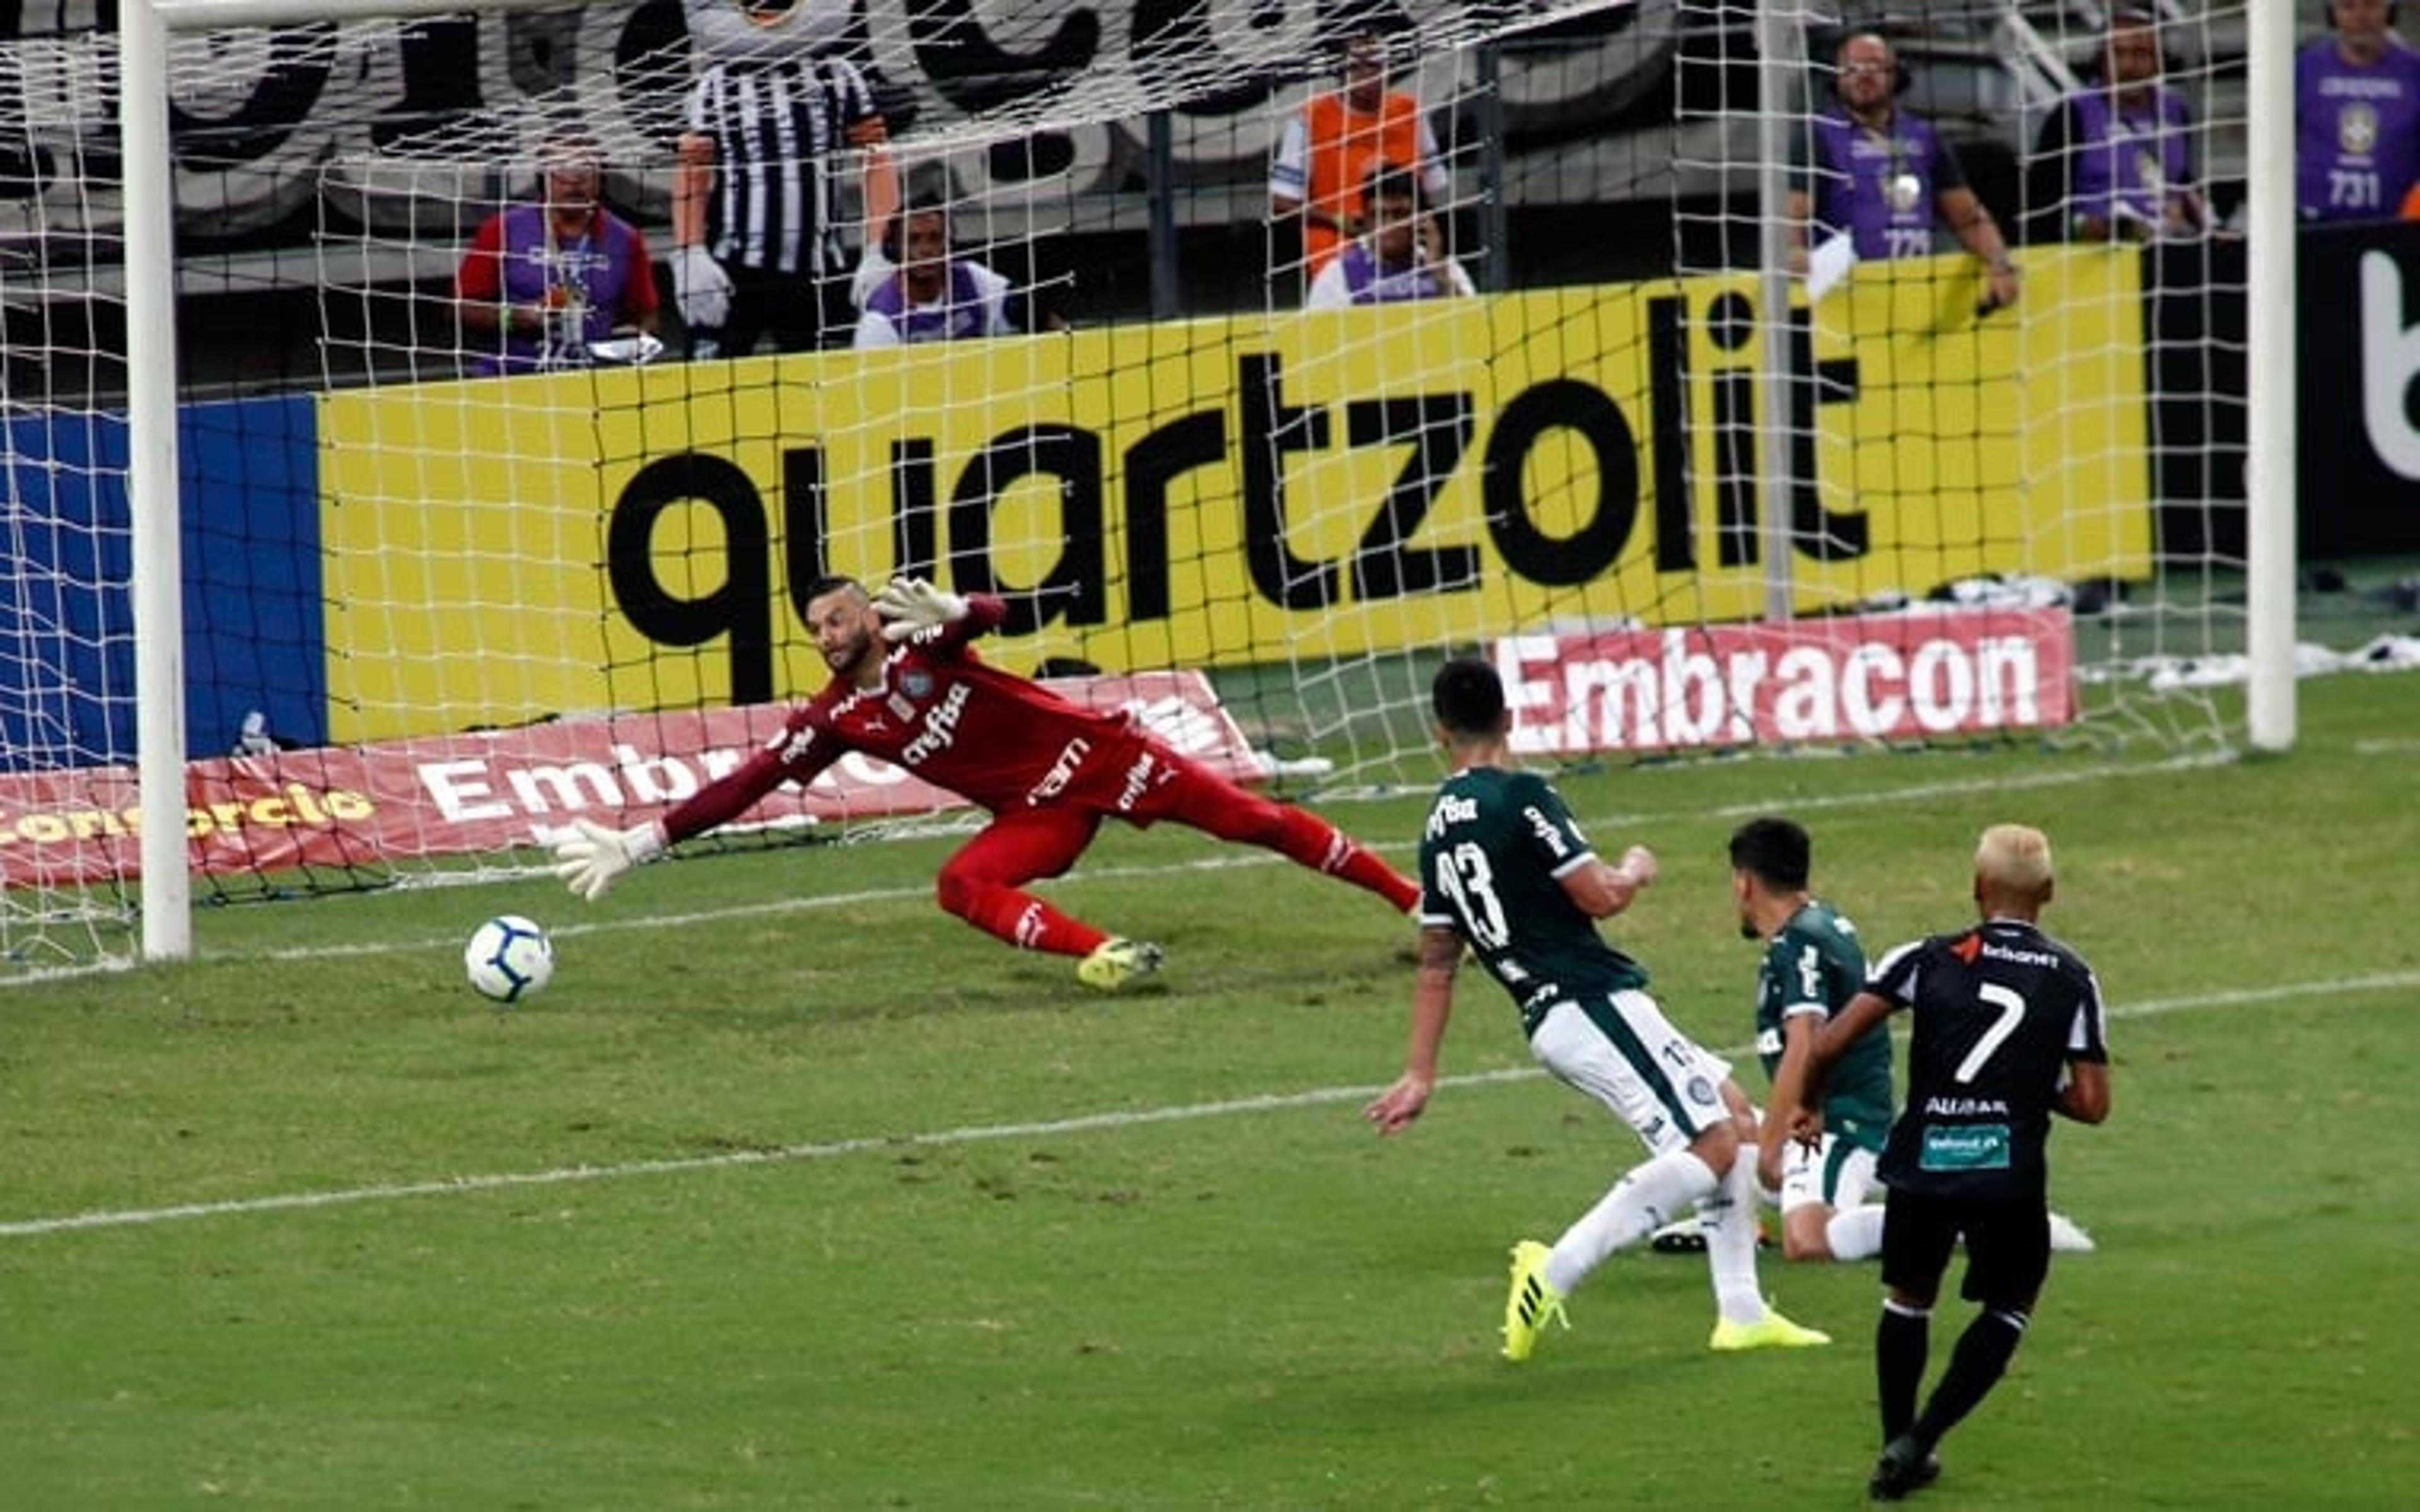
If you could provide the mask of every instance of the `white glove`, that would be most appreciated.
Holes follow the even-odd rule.
[[[654,822],[619,832],[583,818],[573,821],[578,835],[555,844],[556,872],[572,893],[591,903],[602,897],[619,874],[661,854],[666,845],[661,830]]]
[[[924,629],[940,626],[964,618],[970,609],[965,597],[939,590],[922,579],[896,576],[874,597],[873,606],[885,622],[881,631],[888,641],[901,641]]]
[[[704,245],[694,243],[675,248],[670,260],[676,302],[686,326],[718,331],[727,320],[734,290],[733,280]]]

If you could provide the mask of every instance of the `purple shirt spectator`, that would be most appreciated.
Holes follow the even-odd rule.
[[[487,333],[473,357],[473,367],[484,376],[589,366],[588,343],[604,339],[617,327],[652,324],[658,302],[644,240],[638,229],[598,206],[575,237],[560,238],[552,214],[545,205],[507,206],[481,224],[457,278],[457,297],[517,312],[502,330]]]
[[[2349,61],[2335,38],[2329,38],[2304,49],[2297,57],[2297,204],[2303,219],[2339,222],[2392,218],[2420,173],[2420,54],[2392,41],[2374,62]]]
[[[1356,239],[1323,268],[1307,296],[1305,309],[1321,309],[1472,295],[1475,285],[1456,260],[1432,262],[1416,250],[1410,259],[1395,265],[1385,262],[1366,239]]]
[[[2195,180],[2189,108],[2181,97],[2163,85],[2123,105],[2112,92],[2095,89],[2071,100],[2071,133],[2065,147],[2071,154],[2070,187],[2064,212],[2069,218],[2092,217],[2116,224],[2136,224],[2155,229],[2173,221],[2171,197],[2189,192]]]
[[[896,271],[882,279],[866,299],[853,345],[862,348],[1009,334],[1015,330],[1005,311],[1010,281],[982,264],[966,259],[952,259],[946,264],[943,298],[920,304],[909,296],[905,273]]]
[[[1886,129],[1870,128],[1852,118],[1844,107],[1835,104],[1811,121],[1808,145],[1815,241],[1846,232],[1861,260],[1925,256],[1933,251],[1937,198],[1943,192],[1966,187],[1956,154],[1930,122],[1902,111],[1891,112]]]

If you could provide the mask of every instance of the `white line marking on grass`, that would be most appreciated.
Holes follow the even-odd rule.
[[[1386,1089],[1379,1085],[1274,1093],[1150,1109],[1092,1114],[1047,1120],[840,1139],[710,1155],[567,1167],[543,1171],[467,1176],[428,1180],[0,1222],[0,1239],[35,1237],[79,1230],[139,1226],[190,1219],[333,1207],[414,1197],[561,1185],[580,1182],[826,1159],[880,1150],[904,1150],[1111,1130],[1369,1101]],[[2148,1000],[2111,1010],[2111,1017],[2136,1018],[2187,1011],[2420,987],[2420,971],[2400,971]],[[1536,1067],[1515,1067],[1440,1077],[1439,1086],[1464,1088],[1537,1079],[1545,1073]],[[1723,1053],[1735,1057],[1750,1052],[1743,1045]]]
[[[1628,827],[1704,818],[1730,818],[1768,812],[1825,810],[2093,783],[2128,777],[2151,776],[2233,763],[2231,754],[2196,754],[2147,763],[2102,764],[2080,768],[2049,770],[2016,779],[1970,779],[1817,797],[1802,795],[1726,805],[1704,810],[1627,813],[1584,821],[1584,828],[1609,829],[1617,823]],[[756,903],[682,913],[660,913],[643,918],[549,925],[551,933],[566,937],[630,930],[664,930],[720,920],[781,916],[930,897],[930,885],[782,897]],[[457,948],[459,941],[452,938],[317,944],[201,956],[209,964],[419,953]],[[1280,864],[1281,856],[1247,849],[1174,863],[1084,867],[1062,882],[1062,886]],[[130,968],[131,962],[113,961],[25,971],[0,977],[0,990]],[[1415,848],[1409,840],[1363,841],[1380,853],[1402,853]],[[530,868],[520,875],[541,874],[544,868]]]
[[[1829,796],[1751,801],[1701,810],[1631,813],[1618,819],[1601,814],[1582,823],[1589,831],[1710,818],[1730,818],[1773,812],[1847,809],[2101,782],[2123,777],[2169,775],[2178,771],[2233,764],[2233,755],[2180,756],[2147,764],[2101,764],[2078,769],[2048,771],[2015,779],[1978,779],[1938,782]],[[549,925],[550,933],[564,937],[631,930],[673,929],[711,922],[852,907],[863,903],[929,899],[929,884],[792,896],[701,911],[654,914],[644,918]],[[1062,887],[1282,864],[1285,858],[1253,848],[1227,848],[1216,854],[1181,862],[1086,866],[1055,882]],[[287,947],[257,953],[257,959],[283,960],[451,949],[456,941],[442,939],[402,943],[389,941]],[[1382,853],[1413,851],[1417,841],[1361,838],[1364,846]]]

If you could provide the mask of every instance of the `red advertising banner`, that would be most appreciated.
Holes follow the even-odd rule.
[[[626,810],[649,814],[736,766],[781,728],[789,705],[756,706],[566,720],[504,731],[198,761],[187,764],[187,827],[196,871],[272,871],[309,866],[375,866],[402,859],[550,844],[579,816],[619,824]],[[139,799],[132,767],[0,776],[0,879],[7,887],[70,886],[135,877],[139,869]],[[1051,680],[1047,686],[1093,709],[1125,710],[1171,746],[1237,780],[1258,781],[1267,774],[1202,673],[1178,671]],[[805,787],[779,789],[747,817],[759,827],[798,826],[964,807],[964,801],[890,764],[848,755]]]
[[[1514,717],[1512,743],[1518,752],[1561,754],[1606,751],[1663,751],[1763,745],[1908,738],[2064,724],[2074,716],[2072,624],[2065,609],[1952,609],[1930,613],[1676,628],[1528,635],[1499,639],[1491,647]]]

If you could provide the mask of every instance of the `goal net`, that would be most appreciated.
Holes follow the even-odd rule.
[[[1753,7],[1680,0],[1250,6],[670,2],[378,14],[365,3],[287,13],[265,0],[219,31],[179,9],[169,43],[186,822],[195,896],[221,901],[526,870],[572,819],[648,813],[734,764],[826,677],[803,610],[819,577],[917,574],[1010,602],[991,659],[1140,717],[1203,759],[1311,797],[1432,780],[1425,683],[1441,655],[1485,655],[1506,671],[1533,755],[1640,754],[2082,733],[2192,747],[2229,738],[2217,696],[2154,692],[2143,660],[2234,648],[2237,485],[2229,473],[2228,177],[2242,115],[2225,8],[2170,13],[2165,80],[2188,99],[2207,228],[2093,247],[2027,241],[2026,143],[2099,42],[2081,8],[1931,5],[1899,100],[1939,117],[2025,272],[2015,305],[1978,315],[1978,264],[1954,247],[1821,273],[1774,239],[1775,149],[1796,152],[1828,90],[1835,13],[1783,16],[1806,60],[1776,73]],[[136,700],[129,498],[126,194],[116,134],[116,39],[76,8],[0,45],[0,305],[6,306],[9,594],[0,620],[0,942],[22,967],[125,955],[137,909]],[[949,808],[908,773],[849,761],[753,815],[755,831],[824,837]]]
[[[1730,279],[1744,297],[1739,351],[1762,354],[1763,436],[1706,458],[1714,491],[1790,518],[1755,564],[1803,615],[1905,604],[1919,614],[1989,604],[2053,607],[2072,653],[2075,737],[2218,749],[2240,735],[2245,637],[2247,23],[2242,0],[1974,0],[1747,6],[1683,0],[1670,190],[1676,268],[1682,278]]]

